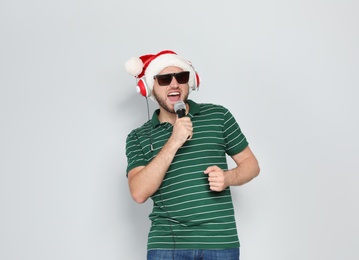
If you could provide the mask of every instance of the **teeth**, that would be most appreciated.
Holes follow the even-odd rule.
[[[168,96],[174,96],[179,95],[179,92],[172,92],[174,93],[169,93]]]

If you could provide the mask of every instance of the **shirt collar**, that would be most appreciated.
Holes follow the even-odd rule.
[[[189,111],[188,115],[192,118],[195,117],[193,116],[200,113],[200,108],[199,104],[198,104],[192,100],[188,100],[189,108],[190,108]]]

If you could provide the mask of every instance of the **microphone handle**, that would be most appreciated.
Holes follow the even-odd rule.
[[[178,116],[178,118],[181,118],[185,116],[186,110],[184,109],[180,109],[176,111],[176,112]]]
[[[176,111],[176,112],[178,116],[178,118],[181,118],[185,116],[186,110],[184,109],[180,109]],[[191,136],[188,136],[187,140],[189,140]]]

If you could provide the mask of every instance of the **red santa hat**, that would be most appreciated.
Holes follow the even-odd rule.
[[[149,54],[143,55],[139,57],[133,57],[128,60],[125,64],[126,71],[133,76],[137,78],[144,78],[146,82],[147,88],[149,89],[150,97],[152,92],[154,83],[154,76],[158,74],[165,68],[170,66],[174,66],[190,72],[190,77],[188,82],[190,91],[196,89],[198,86],[197,81],[199,80],[197,75],[192,65],[188,60],[177,55],[174,51],[169,50],[165,50],[155,54]]]

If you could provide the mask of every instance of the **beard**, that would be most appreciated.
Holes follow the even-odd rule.
[[[162,98],[161,97],[157,95],[155,91],[153,91],[152,94],[153,96],[156,100],[161,108],[162,108],[166,111],[170,113],[175,114],[174,108],[173,107],[169,107],[166,102],[166,97]],[[186,103],[187,103],[189,93],[186,93],[188,94],[184,97],[183,102]]]

